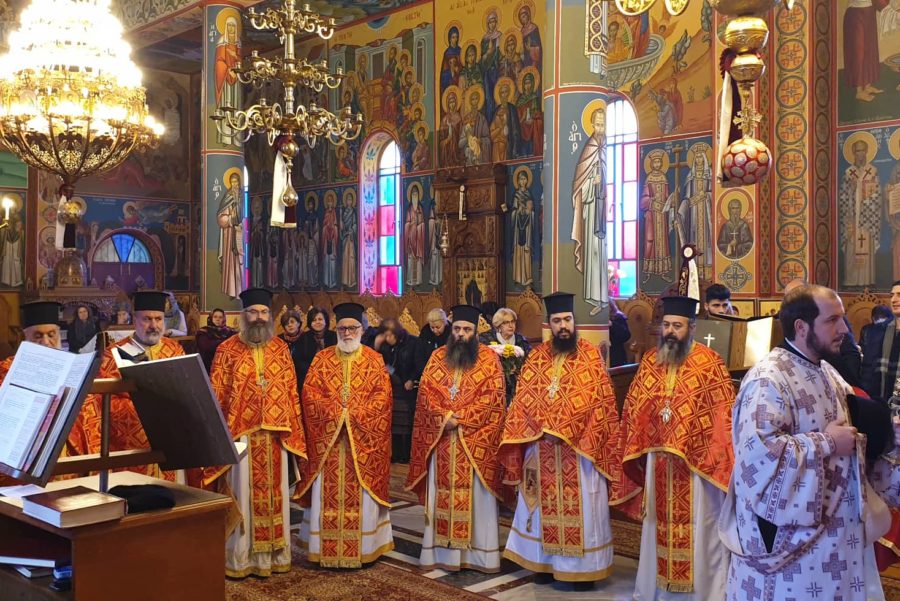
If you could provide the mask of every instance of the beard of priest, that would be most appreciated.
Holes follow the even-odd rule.
[[[121,377],[113,353],[117,353],[119,358],[132,362],[149,361],[185,355],[184,350],[179,343],[163,336],[166,293],[161,291],[138,291],[132,295],[134,334],[105,348],[97,378],[110,378],[117,379]],[[150,448],[149,443],[129,394],[124,393],[112,395],[110,409],[110,451],[119,451]],[[100,449],[102,400],[100,395],[89,395],[68,440],[79,454],[99,453]],[[127,468],[130,470],[171,481],[184,480],[184,473],[171,471],[163,472],[154,464]]]
[[[291,560],[289,521],[289,484],[290,454],[301,464],[306,458],[306,443],[300,415],[300,404],[293,362],[287,344],[273,335],[272,292],[261,288],[250,288],[240,293],[242,306],[240,335],[227,338],[216,350],[211,371],[211,382],[232,436],[247,445],[247,452],[236,465],[204,470],[204,485],[215,484],[219,491],[234,496],[240,512],[229,525],[225,556],[225,572],[229,577],[242,578],[251,575],[263,577],[290,570]]]
[[[434,351],[421,377],[415,418],[410,466],[406,488],[416,492],[426,511],[420,565],[424,569],[440,568],[456,572],[464,567],[491,574],[500,570],[498,518],[498,501],[509,497],[508,490],[502,483],[499,449],[505,415],[505,382],[502,368],[496,353],[478,342],[476,331],[480,310],[468,305],[458,305],[452,309],[453,320],[448,344]],[[471,508],[465,512],[457,511],[460,506]]]
[[[640,556],[634,594],[635,599],[673,598],[673,592],[685,599],[724,599],[729,556],[718,536],[716,521],[724,501],[734,461],[731,439],[731,414],[735,393],[730,376],[719,354],[692,340],[698,300],[686,297],[664,297],[662,324],[659,345],[644,355],[624,402],[622,419],[623,476],[614,495],[627,515],[642,522]]]
[[[578,339],[573,311],[574,294],[555,293],[544,297],[552,339],[532,348],[520,372],[516,392],[508,411],[501,448],[505,469],[504,482],[518,487],[515,514],[503,557],[539,574],[539,581],[557,580],[574,582],[577,589],[590,589],[593,582],[607,578],[612,571],[613,553],[609,513],[609,496],[611,485],[619,479],[619,422],[612,385],[599,350],[587,341]]]
[[[361,344],[363,307],[355,303],[343,303],[334,307],[338,341],[336,347],[324,349],[316,354],[304,381],[302,395],[303,420],[308,441],[309,458],[304,467],[301,502],[305,508],[300,534],[309,561],[332,568],[358,568],[393,549],[389,497],[392,401],[390,380],[380,353]]]

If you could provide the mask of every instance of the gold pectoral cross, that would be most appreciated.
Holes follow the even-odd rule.
[[[264,392],[265,392],[269,383],[265,378],[263,374],[258,374],[258,381],[257,379],[258,384],[262,390]]]
[[[561,353],[553,358],[553,371],[550,384],[547,389],[548,397],[552,401],[561,389],[560,381],[563,365],[567,356],[567,353]]]

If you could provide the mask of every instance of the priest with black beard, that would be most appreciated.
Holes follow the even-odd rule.
[[[537,583],[549,583],[555,580],[573,582],[576,590],[589,590],[596,581],[606,579],[612,571],[613,552],[609,513],[611,486],[617,481],[621,463],[619,459],[619,423],[613,388],[598,348],[578,336],[573,311],[574,295],[558,292],[544,297],[552,339],[532,348],[520,374],[516,392],[508,411],[501,449],[505,469],[504,482],[519,488],[516,509],[504,556],[525,568],[538,573]]]
[[[423,569],[441,568],[452,571],[467,568],[491,573],[500,571],[500,551],[498,527],[498,501],[504,497],[499,450],[505,415],[505,383],[502,368],[497,354],[478,342],[476,333],[480,312],[475,306],[457,305],[452,310],[451,334],[446,346],[434,350],[421,376],[413,436],[413,444],[406,489],[415,491],[425,508],[426,516],[420,564]]]

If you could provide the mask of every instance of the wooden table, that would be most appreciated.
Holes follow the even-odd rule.
[[[222,601],[225,593],[225,515],[232,501],[225,496],[128,472],[117,472],[110,475],[110,486],[122,484],[159,484],[172,490],[176,503],[174,508],[125,516],[120,520],[67,529],[58,528],[23,514],[20,501],[0,497],[0,537],[23,536],[38,529],[69,540],[72,548],[73,582],[72,591],[67,593],[54,592],[47,587],[52,578],[28,580],[7,566],[0,568],[0,599],[6,600],[157,601],[188,599],[195,601]],[[98,488],[98,477],[83,478],[49,483],[47,489],[56,489],[77,485]]]

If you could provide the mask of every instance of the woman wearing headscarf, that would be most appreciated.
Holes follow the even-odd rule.
[[[171,337],[184,336],[188,333],[184,314],[180,309],[177,300],[173,294],[169,291],[166,306],[164,324],[165,328],[164,335]]]
[[[94,317],[91,310],[87,305],[79,304],[76,309],[68,329],[67,336],[69,351],[74,353],[78,353],[92,341],[97,334],[99,330],[96,319]]]
[[[196,343],[198,351],[209,373],[215,354],[217,348],[222,342],[238,332],[228,326],[225,311],[219,308],[215,308],[210,314],[207,319],[207,325],[199,329],[196,335]]]

